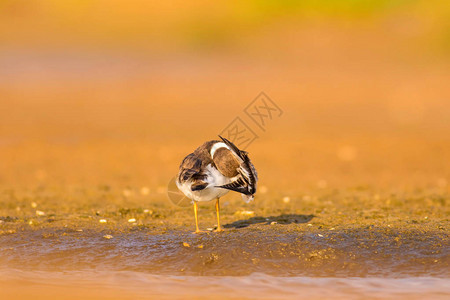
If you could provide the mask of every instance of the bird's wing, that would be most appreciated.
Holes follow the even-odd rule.
[[[234,180],[228,184],[219,187],[224,188],[248,195],[253,195],[256,191],[257,174],[255,169],[248,156],[247,152],[239,150],[233,143],[223,137],[219,136],[228,147],[229,148],[219,148],[215,153],[213,159],[214,162],[219,171],[224,175],[228,177],[234,177]],[[217,163],[216,160],[216,154],[217,156]]]
[[[240,162],[239,161],[232,152],[231,150],[225,147],[221,147],[216,150],[212,159],[214,164],[219,172],[226,177],[231,178],[235,177],[235,176],[239,175]]]
[[[182,184],[188,181],[192,181],[191,188],[192,191],[205,189],[208,184],[205,180],[207,175],[202,172],[202,163],[201,159],[197,157],[194,153],[192,153],[185,157],[181,164],[178,176],[178,182]]]

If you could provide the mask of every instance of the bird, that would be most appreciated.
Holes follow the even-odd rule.
[[[201,233],[198,224],[198,202],[202,202],[216,200],[215,204],[217,220],[217,227],[215,231],[219,232],[223,231],[220,224],[220,198],[230,191],[237,192],[241,194],[244,201],[248,203],[253,200],[256,192],[258,177],[257,172],[248,155],[248,152],[241,150],[227,139],[219,135],[221,141],[217,140],[206,141],[193,152],[186,156],[181,162],[175,182],[179,190],[187,197],[192,200],[194,207],[194,212],[196,229],[194,233]]]

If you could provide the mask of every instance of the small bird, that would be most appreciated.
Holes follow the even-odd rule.
[[[225,138],[219,136],[222,141],[214,140],[205,142],[192,153],[185,157],[180,166],[177,177],[175,181],[178,188],[185,196],[191,199],[194,205],[194,209],[196,228],[195,233],[200,233],[198,225],[198,202],[209,201],[216,199],[217,228],[217,232],[223,231],[220,225],[220,216],[219,199],[230,191],[241,193],[243,200],[247,202],[253,201],[256,190],[256,186],[258,178],[256,170],[249,158],[247,152],[239,149],[231,142]]]

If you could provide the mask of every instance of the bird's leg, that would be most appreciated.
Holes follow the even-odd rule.
[[[221,198],[217,198],[215,208],[216,206],[217,220],[217,227],[216,232],[220,232],[223,231],[220,224],[220,214],[219,199]]]
[[[194,233],[200,233],[201,231],[199,230],[198,223],[198,206],[196,201],[194,201],[194,209],[195,221],[196,229]]]

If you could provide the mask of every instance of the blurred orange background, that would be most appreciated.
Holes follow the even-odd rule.
[[[0,6],[0,185],[9,187],[82,185],[91,186],[106,184],[119,187],[148,185],[152,191],[160,189],[175,175],[182,158],[206,140],[213,139],[237,116],[244,116],[243,109],[263,90],[284,112],[282,116],[271,121],[264,132],[247,120],[259,137],[248,149],[260,173],[261,184],[269,188],[297,191],[313,188],[370,185],[387,187],[448,189],[447,181],[450,176],[450,7],[447,1],[365,1],[361,0],[321,1],[193,1],[75,1],[1,0]]]

